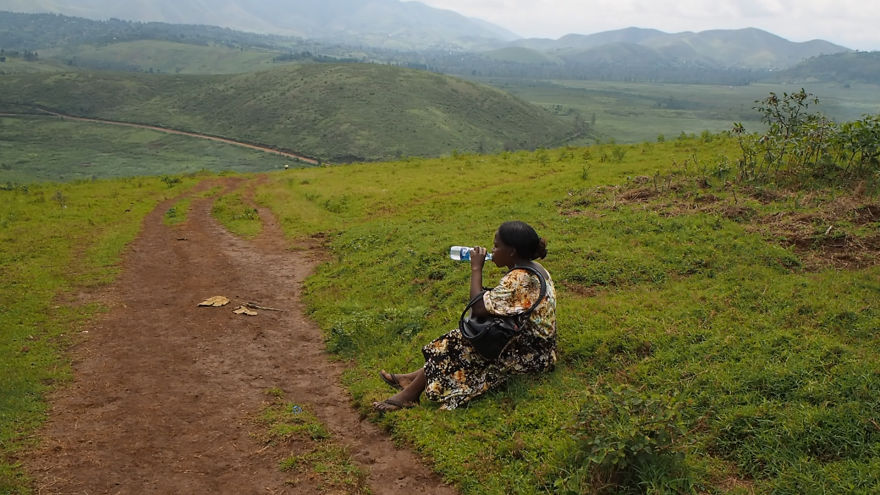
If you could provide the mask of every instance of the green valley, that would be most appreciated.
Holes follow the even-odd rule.
[[[740,86],[701,84],[665,84],[609,81],[571,80],[533,81],[497,78],[479,78],[478,81],[495,86],[567,119],[577,118],[586,122],[593,131],[592,138],[607,142],[632,143],[675,138],[681,134],[698,135],[704,131],[715,132],[730,131],[734,121],[743,122],[749,131],[758,132],[764,127],[753,108],[756,101],[771,92],[779,94],[795,92],[803,88],[819,97],[819,103],[815,108],[838,122],[854,120],[866,114],[871,115],[880,113],[880,86],[873,83],[848,83],[812,81],[784,82],[763,82]]]

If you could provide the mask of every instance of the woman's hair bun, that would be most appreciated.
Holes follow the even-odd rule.
[[[536,250],[532,259],[542,259],[546,257],[547,253],[547,242],[545,238],[540,238]]]

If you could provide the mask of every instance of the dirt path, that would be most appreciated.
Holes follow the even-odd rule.
[[[356,462],[369,473],[368,483],[373,494],[454,494],[409,451],[398,449],[376,426],[360,418],[337,381],[344,364],[328,360],[319,328],[302,314],[299,286],[316,264],[319,249],[289,250],[279,227],[267,210],[259,209],[265,223],[263,235],[251,242],[233,237],[211,218],[211,198],[194,199],[187,223],[173,229],[162,224],[163,214],[176,200],[163,202],[145,219],[142,231],[125,256],[120,280],[98,297],[112,309],[87,328],[83,342],[74,351],[74,382],[53,397],[50,418],[43,433],[43,447],[25,462],[41,494],[168,493],[292,493],[301,494],[320,493],[316,483],[307,479],[291,486],[291,475],[279,470],[278,461],[290,454],[290,446],[267,447],[254,439],[255,418],[263,408],[267,389],[280,387],[287,398],[314,412],[332,434],[348,446]],[[286,312],[262,311],[251,317],[231,313],[236,305],[251,301]],[[224,295],[233,301],[223,308],[198,308],[198,302],[215,295]],[[225,187],[233,187],[238,179],[224,179]]]
[[[318,160],[293,153],[259,145],[252,144],[221,137],[192,132],[173,129],[150,125],[93,118],[79,117],[60,113],[44,109],[39,109],[42,113],[52,116],[74,121],[85,122],[146,129],[165,133],[192,137],[209,140],[288,157],[307,163],[315,165],[321,164]],[[38,116],[33,114],[13,113],[0,113],[0,116],[13,117],[31,117]]]

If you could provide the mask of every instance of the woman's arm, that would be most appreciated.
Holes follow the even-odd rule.
[[[487,252],[486,248],[480,247],[476,247],[472,249],[471,260],[470,300],[482,292],[482,272]],[[481,299],[473,305],[471,309],[471,314],[475,317],[487,316],[490,315]]]

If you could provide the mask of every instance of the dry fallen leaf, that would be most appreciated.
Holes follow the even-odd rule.
[[[254,316],[258,314],[257,312],[251,310],[244,306],[239,306],[238,308],[233,311],[233,313],[238,314],[242,314],[250,316]]]
[[[199,302],[199,306],[205,306],[218,307],[223,306],[229,303],[229,299],[223,296],[214,296],[200,303]]]

